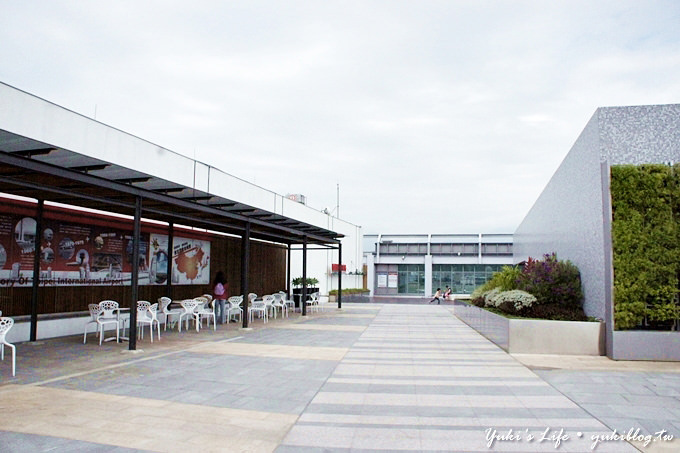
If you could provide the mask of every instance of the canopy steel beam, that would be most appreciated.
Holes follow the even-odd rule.
[[[40,148],[27,150],[15,151],[10,152],[14,155],[30,158],[34,156],[45,155],[51,154],[50,153],[57,150],[57,148],[50,147],[46,148]]]
[[[152,179],[150,178],[152,177],[135,177],[131,178],[124,178],[116,179],[112,180],[114,181],[126,184],[147,182]]]
[[[235,221],[244,223],[249,222],[254,226],[273,229],[298,238],[306,235],[315,242],[338,244],[340,235],[335,234],[334,237],[305,232],[298,228],[291,228],[275,223],[263,221],[236,213],[231,210],[224,210],[191,202],[183,199],[108,180],[103,178],[45,163],[6,154],[2,160],[11,165],[40,173],[44,173],[92,186],[108,189],[127,194],[133,197],[140,197],[165,204],[186,209],[191,212],[205,213],[212,216],[225,218]],[[38,185],[37,190],[41,190],[46,187]],[[77,197],[81,195],[76,192],[71,194]]]
[[[174,187],[172,188],[162,188],[150,189],[152,192],[165,193],[165,194],[182,192],[185,189],[182,187]]]
[[[92,165],[88,165],[69,167],[70,170],[85,172],[100,170],[104,170],[112,164],[94,164]],[[60,168],[62,167],[58,167],[56,168]]]

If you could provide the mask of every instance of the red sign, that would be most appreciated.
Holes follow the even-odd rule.
[[[332,272],[337,273],[340,269],[342,272],[346,272],[346,265],[332,264]]]

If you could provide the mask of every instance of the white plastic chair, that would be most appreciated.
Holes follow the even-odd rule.
[[[319,293],[318,297],[317,306],[317,310],[323,312],[325,312],[325,308],[329,303],[329,296],[327,295],[321,296]]]
[[[198,317],[194,316],[197,308],[205,302],[203,300],[191,299],[187,299],[180,302],[180,303],[184,311],[180,314],[179,323],[179,330],[181,333],[181,327],[182,319],[184,319],[186,324],[185,327],[188,331],[188,322],[190,318],[194,319],[196,326],[196,331],[199,332],[199,326]]]
[[[99,307],[100,309],[97,318],[97,322],[99,326],[99,331],[100,347],[104,339],[104,326],[107,324],[115,324],[116,328],[116,342],[120,341],[120,322],[118,310],[120,305],[115,301],[109,300],[99,302]]]
[[[0,357],[4,362],[4,347],[5,345],[12,349],[12,376],[15,376],[16,360],[16,348],[12,343],[7,342],[6,337],[7,332],[11,329],[14,323],[13,319],[9,317],[0,317]]]
[[[263,318],[265,323],[268,322],[268,308],[264,301],[265,300],[255,300],[255,299],[251,301],[251,305],[249,308],[248,313],[250,322],[253,322],[253,313],[259,313],[261,318]]]
[[[240,307],[243,302],[243,296],[231,296],[227,301],[230,305],[227,311],[228,316],[229,320],[230,318],[238,316],[238,321],[241,322],[242,320],[243,309]]]
[[[288,311],[292,310],[295,311],[295,304],[294,300],[288,298],[287,292],[281,291],[278,293],[281,294],[282,301],[287,307]]]
[[[319,304],[319,294],[320,293],[317,292],[310,294],[309,298],[306,302],[306,303],[309,308],[310,312],[314,311],[318,312]]]
[[[164,317],[164,331],[167,331],[167,326],[170,321],[170,317],[175,316],[178,320],[182,312],[182,309],[169,309],[169,305],[171,304],[172,300],[168,297],[163,296],[158,299],[160,306],[160,313],[162,313]]]
[[[137,326],[141,339],[143,339],[143,326],[148,324],[150,329],[151,343],[153,343],[153,324],[156,323],[158,338],[160,341],[160,323],[157,317],[158,303],[151,304],[147,301],[137,301]]]
[[[196,299],[202,301],[200,302],[205,305],[199,305],[195,312],[197,318],[197,322],[202,325],[202,320],[207,318],[207,324],[209,329],[209,323],[211,316],[212,318],[215,331],[216,329],[216,318],[215,313],[214,302],[211,296],[207,304],[202,300],[205,300],[205,296]]]
[[[92,304],[88,304],[88,308],[90,316],[90,320],[86,323],[84,331],[84,338],[83,343],[86,344],[86,340],[88,331],[89,324],[95,324],[95,331],[98,336],[99,332],[97,319],[100,309],[99,304],[94,303]]]
[[[265,304],[267,311],[268,317],[270,317],[273,315],[276,319],[276,308],[274,304],[275,299],[273,295],[265,295],[262,299]]]
[[[282,294],[280,293],[275,293],[271,295],[274,297],[273,305],[274,309],[275,317],[278,310],[282,311],[281,312],[282,318],[285,317],[283,316],[288,317],[288,306],[284,303]]]

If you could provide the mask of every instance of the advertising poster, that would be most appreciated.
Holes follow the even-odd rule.
[[[388,278],[388,287],[391,288],[397,288],[398,286],[398,273],[389,273]]]
[[[40,259],[40,270],[39,277],[41,286],[131,285],[133,265],[138,267],[138,285],[165,285],[171,275],[173,284],[210,284],[210,240],[176,237],[171,255],[167,235],[141,232],[138,263],[133,263],[133,243],[132,232],[121,221],[104,216],[68,210],[53,210],[42,219],[42,235],[37,238],[37,223],[34,216],[35,207],[27,204],[0,205],[0,209],[11,212],[0,212],[0,287],[22,286],[27,287],[33,285],[33,273],[36,249]]]
[[[150,235],[149,262],[149,284],[154,285],[163,285],[167,284],[168,274],[168,266],[169,262],[168,247],[169,237],[166,235],[152,234]]]
[[[40,285],[45,286],[107,285],[130,285],[132,269],[132,237],[130,233],[114,227],[110,228],[94,224],[90,225],[79,224],[50,219],[43,219],[43,230],[40,238],[36,237],[37,222],[31,217],[16,215],[0,214],[0,287],[15,286],[31,286],[33,279],[34,256],[37,244],[40,255]],[[149,242],[148,234],[143,234],[140,246],[139,275],[139,284],[149,284],[148,254]]]
[[[387,274],[378,274],[377,276],[378,280],[377,283],[379,288],[383,288],[387,287]]]
[[[210,242],[204,240],[175,237],[173,241],[172,270],[172,284],[178,284],[182,285],[191,284],[210,284]]]

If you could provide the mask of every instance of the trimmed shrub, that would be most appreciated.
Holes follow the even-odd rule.
[[[521,290],[502,291],[493,298],[494,305],[501,310],[509,314],[519,314],[531,307],[536,303],[537,299],[533,295]]]
[[[470,302],[471,304],[481,308],[485,307],[485,301],[483,297],[477,297],[475,298],[470,300]]]
[[[370,293],[370,290],[363,288],[343,288],[342,293],[344,294],[342,295],[361,294],[366,294]],[[329,295],[333,295],[337,296],[338,290],[334,289],[329,291]]]
[[[495,307],[495,303],[494,301],[495,297],[502,291],[498,288],[494,288],[489,291],[485,292],[483,296],[484,302],[484,306],[489,307]]]
[[[576,321],[588,321],[588,318],[583,311],[555,304],[544,305],[540,304],[535,304],[525,311],[522,316],[534,318],[553,320]]]

